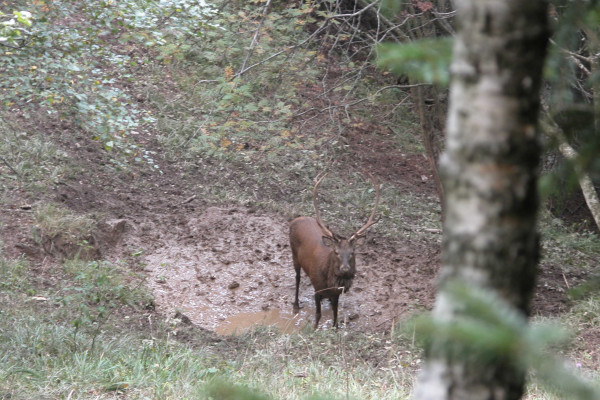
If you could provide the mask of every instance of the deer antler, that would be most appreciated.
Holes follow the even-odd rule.
[[[380,196],[380,185],[370,174],[369,176],[370,180],[375,187],[376,191],[376,197],[374,206],[372,211],[367,221],[363,227],[362,227],[355,233],[350,237],[349,241],[352,241],[356,239],[365,235],[367,230],[373,225],[379,222],[379,218],[373,220],[374,215],[375,215],[379,200]]]
[[[325,172],[319,176],[315,177],[316,181],[313,191],[313,202],[315,210],[316,220],[326,237],[334,238],[335,236],[326,226],[322,221],[319,210],[318,205],[317,196],[318,188],[320,184],[327,175],[329,173]]]

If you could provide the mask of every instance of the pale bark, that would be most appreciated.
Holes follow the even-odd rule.
[[[559,149],[565,158],[573,162],[574,169],[577,175],[578,181],[587,205],[593,217],[597,227],[600,229],[600,202],[594,185],[589,175],[577,164],[578,154],[574,148],[569,144],[563,139],[559,145]]]
[[[589,209],[592,214],[598,229],[600,229],[600,204],[594,184],[588,175],[581,169],[577,172],[580,185]],[[596,28],[591,31],[586,32],[590,42],[590,50],[592,51],[591,60],[591,68],[592,74],[600,74],[600,29]],[[592,82],[594,108],[594,127],[596,135],[600,135],[600,78],[596,77]],[[568,152],[570,149],[564,149]],[[576,152],[574,157],[577,157]]]
[[[592,216],[597,227],[600,229],[600,200],[596,191],[593,181],[583,168],[577,163],[579,156],[578,152],[568,143],[567,139],[561,129],[552,122],[548,122],[543,126],[546,133],[558,140],[559,146],[559,150],[566,159],[572,162],[582,193]]]
[[[539,255],[539,239],[536,231],[537,195],[537,170],[541,151],[536,127],[539,108],[539,91],[548,35],[546,2],[542,0],[527,2],[516,0],[457,0],[458,34],[455,41],[447,132],[446,150],[440,162],[446,200],[442,268],[440,272],[440,287],[433,313],[434,318],[441,321],[451,321],[459,317],[461,309],[445,291],[445,284],[456,279],[491,292],[527,314],[533,289]],[[417,400],[450,399],[520,399],[524,389],[524,372],[515,361],[499,356],[494,363],[485,363],[471,354],[457,354],[451,343],[434,338],[426,353],[427,361],[420,376],[415,395]]]

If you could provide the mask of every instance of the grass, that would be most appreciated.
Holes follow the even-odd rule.
[[[600,238],[597,234],[587,231],[582,232],[574,227],[569,227],[561,220],[552,216],[549,212],[543,211],[540,220],[540,229],[543,239],[544,260],[558,265],[565,270],[575,269],[584,270],[594,270],[597,266],[597,255],[600,254]]]
[[[75,244],[90,236],[95,229],[96,221],[89,216],[76,214],[53,203],[45,203],[36,208],[34,213],[35,231],[34,235],[39,241],[41,237],[45,236],[51,238],[62,236],[67,238],[68,243]]]
[[[60,271],[53,271],[53,285],[43,284],[34,268],[25,258],[9,259],[2,257],[0,261],[0,297],[5,305],[0,311],[0,398],[23,399],[37,398],[108,399],[123,396],[133,399],[157,398],[306,399],[401,399],[410,398],[421,355],[409,336],[402,333],[366,333],[342,331],[306,331],[289,335],[260,327],[240,337],[220,338],[177,322],[165,320],[149,310],[153,302],[143,285],[143,278],[125,264],[102,261],[64,260]],[[55,206],[40,209],[35,221],[46,232],[72,232],[73,236],[90,233],[94,226],[88,216],[77,216]],[[545,225],[547,240],[562,243],[562,237],[569,240],[559,253],[549,253],[547,257],[574,252],[591,258],[596,251],[596,239],[589,235],[575,234],[562,225]],[[569,327],[599,327],[598,297],[589,296],[577,301],[572,311],[562,320]],[[342,177],[333,176],[322,194],[325,213],[348,212],[347,205],[333,204],[330,199],[344,192]],[[368,182],[357,183],[352,201],[359,205],[356,216],[370,209],[373,193]],[[413,199],[388,188],[383,193],[384,199],[395,197],[401,211],[382,209],[384,213],[406,213],[399,217],[405,221],[413,210]],[[527,399],[553,399],[562,397],[531,382],[528,390]]]
[[[5,305],[0,311],[0,398],[23,399],[40,398],[107,399],[125,396],[132,399],[159,398],[303,399],[312,398],[337,399],[401,399],[410,398],[421,355],[410,338],[399,334],[337,331],[302,332],[289,335],[261,327],[238,338],[221,338],[176,322],[166,320],[147,309],[153,302],[143,286],[143,276],[135,274],[127,264],[102,261],[63,260],[61,270],[51,272],[55,278],[52,285],[42,284],[36,271],[24,258],[9,259],[0,257],[0,297]],[[356,180],[352,187],[357,190],[349,190],[343,175],[329,177],[320,197],[325,216],[348,215],[353,217],[348,227],[371,209],[374,194],[370,183]],[[435,226],[435,209],[416,196],[404,195],[389,187],[383,190],[382,212],[386,218],[414,221],[414,225]],[[596,252],[596,237],[589,235],[575,234],[562,224],[544,225],[549,243],[566,243],[559,252],[547,252],[547,261],[584,256],[583,260],[591,259]],[[35,222],[46,232],[71,232],[73,237],[88,234],[94,226],[89,216],[75,215],[54,205],[39,209]],[[564,322],[571,327],[598,326],[598,299],[588,296],[577,303]],[[561,397],[533,383],[529,386],[528,399],[553,399]],[[310,182],[307,178],[303,204],[310,208]],[[430,212],[419,213],[417,207],[430,208]],[[395,231],[385,227],[383,231],[393,236]],[[345,201],[333,201],[346,193]],[[404,234],[420,235],[419,231]]]
[[[165,320],[146,308],[151,300],[135,276],[124,267],[104,262],[65,261],[62,278],[52,287],[45,287],[32,278],[36,270],[22,259],[8,260],[2,257],[0,265],[0,297],[6,306],[0,309],[0,398],[23,399],[109,399],[123,397],[130,399],[394,399],[410,399],[422,352],[413,343],[411,333],[398,329],[390,336],[390,332],[368,333],[345,331],[304,331],[293,334],[282,334],[269,328],[261,327],[237,337],[220,337],[173,320]],[[577,304],[568,325],[598,324],[598,298],[589,298]],[[526,399],[557,399],[562,397],[532,381]]]
[[[335,331],[284,335],[262,327],[241,337],[219,338],[200,330],[158,319],[141,329],[139,324],[158,317],[143,308],[149,298],[139,288],[120,284],[126,277],[121,269],[103,264],[70,262],[65,265],[66,273],[56,286],[46,290],[24,280],[34,272],[20,260],[10,261],[2,260],[0,297],[11,300],[0,311],[0,398],[23,399],[40,398],[101,399],[117,397],[120,393],[131,399],[158,398],[164,399],[204,398],[223,389],[223,382],[231,382],[264,394],[265,398],[303,399],[315,394],[334,399],[395,399],[408,397],[412,381],[412,355],[403,361],[400,349],[406,344],[387,338],[382,334],[364,334]],[[28,294],[31,287],[35,287],[36,297]],[[75,296],[66,302],[65,296]]]
[[[1,257],[0,258],[0,288],[5,289],[13,289],[22,291],[26,291],[30,288],[29,281],[29,263],[25,257],[21,257],[17,259],[9,261]]]
[[[31,192],[38,193],[43,190],[65,173],[69,158],[68,154],[53,142],[48,140],[41,134],[33,131],[34,127],[26,126],[17,128],[10,124],[11,116],[0,118],[0,153],[10,168],[4,162],[0,162],[0,184],[9,187],[18,182],[26,187]]]
[[[95,246],[95,240],[93,234],[96,228],[96,221],[88,215],[72,213],[67,209],[52,203],[43,203],[36,206],[34,213],[34,222],[33,233],[34,239],[38,245],[42,246],[46,252],[68,258],[75,257],[80,257],[88,259],[94,258],[97,253]]]
[[[188,398],[275,399],[392,399],[407,398],[410,393],[418,351],[405,353],[406,343],[400,338],[391,339],[384,333],[363,334],[343,331],[308,331],[287,335],[260,327],[240,337],[219,338],[212,334],[157,315],[152,310],[152,299],[143,285],[144,277],[123,263],[70,259],[62,260],[62,269],[51,271],[49,276],[40,276],[39,266],[31,265],[25,258],[9,259],[0,256],[0,296],[3,306],[0,310],[0,398],[23,399],[110,399],[122,396],[133,399],[184,399]],[[89,233],[92,226],[87,218],[50,206],[36,216],[36,223],[45,232]]]
[[[600,330],[600,296],[596,293],[592,295],[577,302],[577,303],[573,308],[571,313],[575,324]]]

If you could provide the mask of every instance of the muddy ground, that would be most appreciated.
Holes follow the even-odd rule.
[[[287,234],[288,222],[280,216],[258,213],[254,210],[238,207],[217,207],[213,206],[183,215],[164,216],[161,221],[145,221],[143,228],[155,233],[150,247],[145,243],[138,243],[146,249],[143,258],[149,278],[148,282],[154,293],[160,309],[168,313],[178,309],[199,326],[220,332],[228,332],[264,318],[283,325],[289,318],[291,325],[301,327],[313,316],[313,290],[307,277],[303,277],[300,292],[304,310],[293,319],[291,312],[295,283]],[[375,329],[389,326],[393,320],[418,307],[427,308],[432,304],[432,282],[438,262],[437,252],[418,245],[406,244],[395,246],[379,242],[374,237],[358,256],[358,273],[350,293],[341,301],[341,319],[347,318],[350,328]],[[122,240],[127,247],[140,238],[135,232],[137,223],[132,221]]]
[[[184,171],[177,166],[162,160],[162,174],[148,173],[112,175],[110,168],[98,168],[104,157],[94,142],[74,154],[85,172],[69,181],[59,182],[49,197],[75,211],[103,216],[95,239],[102,257],[109,260],[133,259],[142,266],[160,312],[170,316],[179,311],[189,317],[197,326],[221,333],[231,333],[260,322],[276,324],[285,330],[300,329],[312,320],[314,311],[313,290],[307,277],[303,276],[300,291],[301,313],[293,315],[294,276],[288,239],[288,222],[294,216],[284,216],[238,205],[211,204],[195,196],[191,182],[183,179]],[[439,234],[432,233],[429,240],[392,240],[379,237],[376,226],[357,256],[357,274],[352,288],[340,301],[340,318],[350,330],[383,330],[415,310],[430,309],[434,301],[435,279],[440,263]],[[368,135],[352,142],[351,151],[361,154],[360,160],[385,184],[434,198],[435,190],[423,156],[393,152],[383,135]],[[12,202],[2,210],[2,231],[7,255],[25,254],[38,261],[42,273],[51,273],[52,256],[37,248],[30,235],[31,214],[21,208],[25,201],[17,189],[12,191]],[[568,309],[565,280],[575,285],[583,276],[566,276],[554,266],[543,264],[534,303],[534,314],[555,315]],[[328,302],[324,302],[324,328],[331,324]],[[377,156],[384,147],[386,151],[385,160]]]
[[[314,319],[314,292],[307,277],[303,274],[300,291],[301,313],[292,314],[295,279],[288,239],[288,228],[290,217],[236,205],[211,204],[195,197],[190,182],[182,180],[183,172],[175,165],[162,164],[163,173],[129,177],[130,182],[116,181],[109,176],[79,177],[78,181],[57,186],[54,199],[77,211],[100,213],[106,216],[97,239],[103,258],[115,261],[124,259],[135,253],[147,276],[147,282],[155,297],[158,311],[172,316],[177,310],[190,318],[197,326],[221,333],[233,333],[260,322],[278,325],[282,330],[300,329]],[[419,240],[392,242],[379,237],[375,226],[357,255],[357,274],[350,292],[340,300],[340,319],[349,329],[378,330],[389,328],[393,322],[417,310],[431,308],[434,297],[434,280],[439,264],[439,234],[432,233],[430,245]],[[405,191],[419,191],[425,196],[435,196],[433,184],[427,177],[426,163],[422,155],[389,154],[383,162],[375,156],[385,144],[376,145],[375,138],[355,144],[354,151],[362,151],[373,172],[388,185],[392,176],[401,181]],[[329,304],[324,301],[323,328],[332,325]],[[95,163],[91,150],[81,163]]]

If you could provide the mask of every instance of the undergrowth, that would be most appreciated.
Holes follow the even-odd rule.
[[[407,398],[412,384],[412,374],[418,360],[405,346],[401,339],[391,339],[382,334],[365,334],[336,331],[284,335],[266,328],[259,328],[240,337],[218,338],[207,332],[188,326],[177,320],[164,320],[146,309],[150,298],[125,269],[106,263],[71,261],[65,263],[65,276],[52,288],[43,287],[28,279],[35,272],[23,261],[1,259],[0,294],[5,306],[0,309],[0,398],[23,399],[40,398],[103,399],[123,395],[133,399],[154,398],[206,398],[219,393],[230,393],[232,399],[252,398],[249,391],[259,398],[301,399],[318,394],[321,398],[388,399]],[[238,391],[231,391],[231,382],[235,382]]]
[[[41,134],[12,125],[2,119],[2,114],[0,114],[0,152],[2,159],[0,165],[0,189],[0,197],[4,194],[6,189],[17,184],[22,184],[29,190],[33,192],[43,191],[48,185],[57,180],[64,174],[67,169],[69,157],[67,152],[55,143],[44,138]]]
[[[242,399],[399,399],[410,398],[416,373],[421,361],[421,352],[415,344],[414,332],[399,328],[389,333],[366,333],[336,330],[283,334],[269,328],[259,327],[240,336],[220,337],[188,325],[177,319],[164,319],[146,309],[150,298],[125,270],[116,265],[71,261],[64,263],[65,275],[53,288],[43,287],[30,278],[33,268],[20,259],[11,261],[2,258],[0,265],[0,294],[5,306],[0,309],[0,397],[15,399],[48,398],[105,399],[123,396],[133,399],[157,398]],[[580,322],[598,324],[597,299],[592,307],[582,302],[581,307],[586,309]],[[552,399],[561,397],[531,383],[528,399]],[[596,316],[585,319],[593,309]]]
[[[564,271],[592,271],[597,270],[597,255],[600,254],[600,238],[596,233],[588,231],[581,231],[575,226],[570,226],[561,220],[553,216],[548,212],[543,212],[540,221],[540,229],[543,239],[543,243],[544,262],[552,263],[558,266]]]

